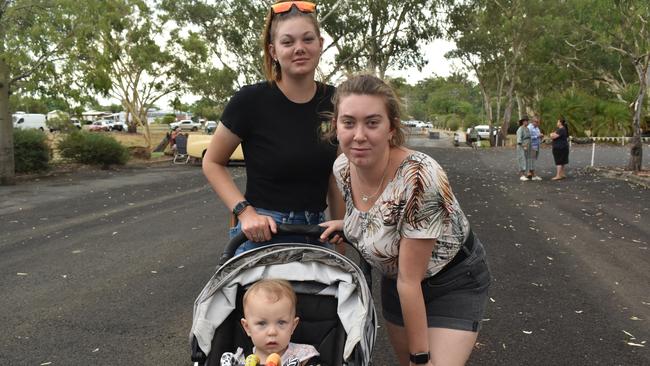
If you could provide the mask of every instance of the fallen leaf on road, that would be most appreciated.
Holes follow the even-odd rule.
[[[155,274],[159,273],[156,271],[151,271],[151,273]]]
[[[624,330],[621,331],[623,332],[630,337],[630,338],[635,339],[635,336],[628,332]]]
[[[494,302],[492,303],[496,302],[491,296],[490,298],[491,302]]]
[[[74,254],[78,254],[82,252],[82,250],[75,250],[70,253]]]
[[[20,276],[27,276],[28,274],[29,273],[18,272],[17,275]]]
[[[631,342],[626,342],[628,345],[638,347],[645,347],[645,345]]]
[[[97,348],[92,351],[94,353],[99,351],[99,348]]]
[[[632,320],[636,320],[634,321],[643,320],[635,316],[633,316],[629,319]]]
[[[575,313],[580,314],[584,312],[581,310],[576,310]]]
[[[112,233],[113,236],[119,233],[117,231]]]
[[[528,331],[524,330],[522,332],[526,334],[532,334],[532,331]]]
[[[46,363],[41,363],[40,366],[43,366],[50,365],[53,363],[51,362],[44,362]]]

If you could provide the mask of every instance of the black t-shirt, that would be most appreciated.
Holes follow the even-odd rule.
[[[559,137],[558,137],[552,141],[552,147],[558,149],[562,149],[567,148],[569,147],[568,142],[568,134],[566,128],[562,127],[556,129],[555,133],[559,135]]]
[[[262,82],[257,84],[245,86],[231,98],[222,115],[222,123],[232,132],[241,138],[247,174],[245,198],[255,207],[284,212],[293,211],[321,211],[325,209],[329,178],[336,155],[336,146],[322,140],[321,125],[330,121],[324,112],[333,112],[332,99],[335,88],[329,85],[318,84],[316,94],[309,102],[300,104],[290,101],[274,83]]]

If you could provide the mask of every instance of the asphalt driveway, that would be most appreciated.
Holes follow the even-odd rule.
[[[0,365],[189,365],[188,337],[193,301],[213,273],[227,234],[227,212],[205,181],[198,166],[161,166],[113,171],[87,170],[0,189]],[[412,139],[412,146],[434,156],[448,172],[454,191],[487,250],[494,280],[484,326],[469,365],[650,365],[650,256],[648,252],[650,203],[647,189],[624,181],[609,179],[577,168],[590,165],[591,148],[576,146],[571,154],[569,179],[558,182],[520,182],[517,178],[513,149],[454,149],[448,140]],[[381,326],[374,356],[376,366],[396,364]],[[627,149],[611,147],[601,150],[599,165],[623,165],[627,160]],[[544,150],[539,162],[541,175],[547,179],[554,173],[549,150]],[[231,169],[237,183],[244,184],[244,169],[238,166]]]

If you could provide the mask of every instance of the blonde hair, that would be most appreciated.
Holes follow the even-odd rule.
[[[379,78],[373,75],[365,74],[361,74],[349,78],[338,86],[332,99],[333,109],[332,127],[327,137],[332,138],[336,138],[336,120],[338,116],[340,102],[342,98],[351,95],[363,95],[378,96],[383,98],[391,128],[394,132],[390,142],[390,147],[402,146],[405,141],[405,134],[401,125],[401,105],[398,97],[394,91],[389,85]]]
[[[293,6],[287,13],[274,14],[270,6],[265,21],[265,26],[262,35],[262,45],[264,57],[263,60],[263,69],[265,76],[268,81],[280,81],[282,78],[282,72],[280,64],[274,60],[269,50],[269,45],[272,44],[278,24],[285,20],[300,16],[305,17],[310,20],[314,27],[317,37],[321,38],[320,26],[316,17],[315,13],[304,13],[295,6]],[[277,3],[286,2],[291,0],[281,0],[274,2]]]
[[[297,297],[291,285],[288,281],[280,279],[262,279],[253,284],[246,292],[243,297],[244,316],[245,315],[248,302],[251,296],[261,295],[267,300],[273,303],[280,301],[283,298],[288,298],[290,301],[294,316],[296,311]]]

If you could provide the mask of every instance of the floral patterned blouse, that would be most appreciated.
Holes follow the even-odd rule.
[[[344,221],[344,234],[349,241],[358,248],[365,259],[385,276],[393,278],[397,276],[400,238],[427,239],[437,239],[436,244],[427,268],[427,277],[433,276],[445,266],[455,255],[461,247],[470,230],[469,223],[453,193],[446,174],[434,159],[420,152],[412,152],[399,166],[394,177],[387,185],[372,207],[366,212],[358,210],[354,205],[352,198],[349,161],[342,153],[333,164],[334,176],[346,202],[346,211]]]

